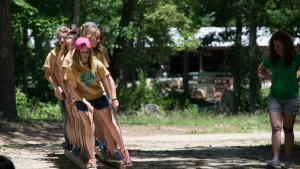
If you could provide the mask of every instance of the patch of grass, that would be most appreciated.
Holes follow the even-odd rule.
[[[195,126],[199,127],[199,130],[194,130],[188,133],[189,134],[212,133],[241,133],[264,132],[270,132],[271,130],[268,113],[264,112],[258,113],[254,115],[243,113],[233,116],[214,114],[210,112],[179,112],[177,113],[172,113],[161,115],[148,115],[144,113],[140,113],[139,115],[119,116],[120,123],[128,125],[142,125],[165,126]],[[294,129],[296,131],[300,129],[299,123],[297,120]]]

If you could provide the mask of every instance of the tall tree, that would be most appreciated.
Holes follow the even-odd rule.
[[[73,24],[76,24],[76,26],[79,26],[80,14],[80,0],[74,0],[74,9],[73,14],[74,12],[73,18],[74,16],[73,20]]]
[[[118,70],[120,57],[122,56],[124,48],[122,47],[126,44],[125,41],[125,36],[120,33],[116,38],[115,45],[116,47],[114,48],[113,55],[111,61],[111,68],[113,76],[113,77],[117,77],[119,76],[119,72]],[[121,30],[125,28],[126,27],[128,27],[130,22],[132,18],[133,9],[134,1],[132,0],[123,0],[123,9],[121,14],[121,18],[119,23],[119,27]],[[121,32],[123,31],[119,31]]]
[[[1,44],[0,53],[0,73],[2,76],[0,83],[0,114],[1,114],[7,117],[17,117],[16,102],[15,95],[14,64],[13,50],[12,41],[12,23],[11,4],[11,0],[4,0],[0,1],[0,33],[1,31],[0,40]]]

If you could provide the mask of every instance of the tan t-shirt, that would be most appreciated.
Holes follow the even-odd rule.
[[[103,86],[100,79],[106,76],[110,74],[109,73],[102,63],[98,60],[95,59],[93,62],[94,62],[95,68],[95,72],[94,72],[90,70],[86,64],[83,68],[82,66],[80,73],[74,66],[74,65],[69,66],[66,71],[67,79],[71,81],[76,81],[77,83],[77,87],[78,89],[86,100],[92,100],[100,97],[106,94]],[[74,99],[75,101],[79,101],[81,100],[74,95]]]
[[[102,52],[108,64],[110,63],[110,61],[107,49],[105,46],[101,45],[100,44]]]
[[[68,69],[66,68],[69,67],[71,65],[72,61],[72,57],[74,53],[75,50],[72,50],[68,52],[64,59],[62,64],[62,68]],[[66,83],[67,90],[70,92],[71,92],[71,87],[70,89],[69,83]],[[67,80],[67,76],[65,72],[64,76],[64,80]]]
[[[58,59],[58,55],[60,50],[56,48],[55,48],[51,50],[48,54],[44,63],[44,67],[46,68],[50,68],[50,65],[51,61],[55,61],[54,70],[54,75],[56,82],[57,80],[58,85],[60,85],[59,74]],[[56,94],[54,95],[58,98],[59,98],[61,97],[56,95]]]
[[[64,59],[62,66],[64,68],[66,68],[71,65],[72,61],[72,57],[75,51],[75,49],[71,50],[73,51],[69,51]]]
[[[100,45],[101,49],[101,53],[100,51],[96,53],[93,52],[92,54],[94,57],[95,58],[99,59],[105,67],[105,68],[109,67],[109,64],[108,63],[110,62],[108,54],[107,48],[102,45]]]

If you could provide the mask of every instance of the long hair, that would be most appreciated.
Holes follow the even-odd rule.
[[[293,61],[294,56],[296,53],[295,46],[294,46],[292,38],[286,33],[282,31],[277,31],[273,33],[271,38],[269,41],[269,53],[270,57],[269,57],[272,64],[274,65],[276,62],[280,57],[275,51],[274,46],[274,41],[278,41],[282,42],[283,46],[284,59],[284,63],[286,67],[290,66]]]
[[[101,43],[104,41],[104,36],[102,30],[97,27],[91,26],[89,26],[85,28],[82,31],[81,37],[82,36],[88,38],[90,41],[92,37],[96,35],[97,31],[99,31],[101,36],[100,37],[100,43],[96,46],[98,47],[92,48],[92,53],[93,57],[95,55],[96,57],[99,52],[102,53]]]
[[[73,48],[74,50],[74,43],[78,37],[79,35],[79,30],[80,29],[76,28],[74,29],[69,32],[68,31],[67,37],[71,37],[73,42],[71,51]],[[66,39],[64,40],[65,42],[63,46],[62,46],[57,59],[57,63],[59,63],[59,60],[62,58],[60,57],[65,57],[69,51],[67,46],[66,43]]]
[[[82,72],[84,66],[83,65],[80,58],[81,58],[80,52],[81,51],[76,49],[73,55],[72,60],[73,60],[72,62],[72,66],[75,67],[78,72]],[[88,60],[88,66],[89,70],[95,71],[95,67],[93,62],[93,58],[90,52]]]

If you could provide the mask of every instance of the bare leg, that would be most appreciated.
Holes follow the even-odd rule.
[[[292,152],[294,144],[294,134],[293,129],[296,117],[296,115],[283,114],[283,123],[285,135],[285,142],[286,156],[287,158],[291,158],[292,156]]]
[[[113,114],[111,112],[110,108],[107,108],[103,110],[98,110],[97,114],[98,113],[99,113],[102,119],[109,130],[112,136],[121,150],[122,152],[124,149],[124,147],[121,140],[120,131],[118,125],[116,123],[114,117],[113,119]]]
[[[95,158],[94,153],[94,128],[93,117],[93,113],[88,112],[88,113],[83,112],[79,112],[84,125],[85,133],[85,143],[88,151],[89,157],[90,158]]]
[[[281,141],[281,137],[282,119],[282,113],[275,112],[271,112],[269,113],[271,125],[272,131],[272,141],[273,155],[278,159],[279,159],[280,147]]]

